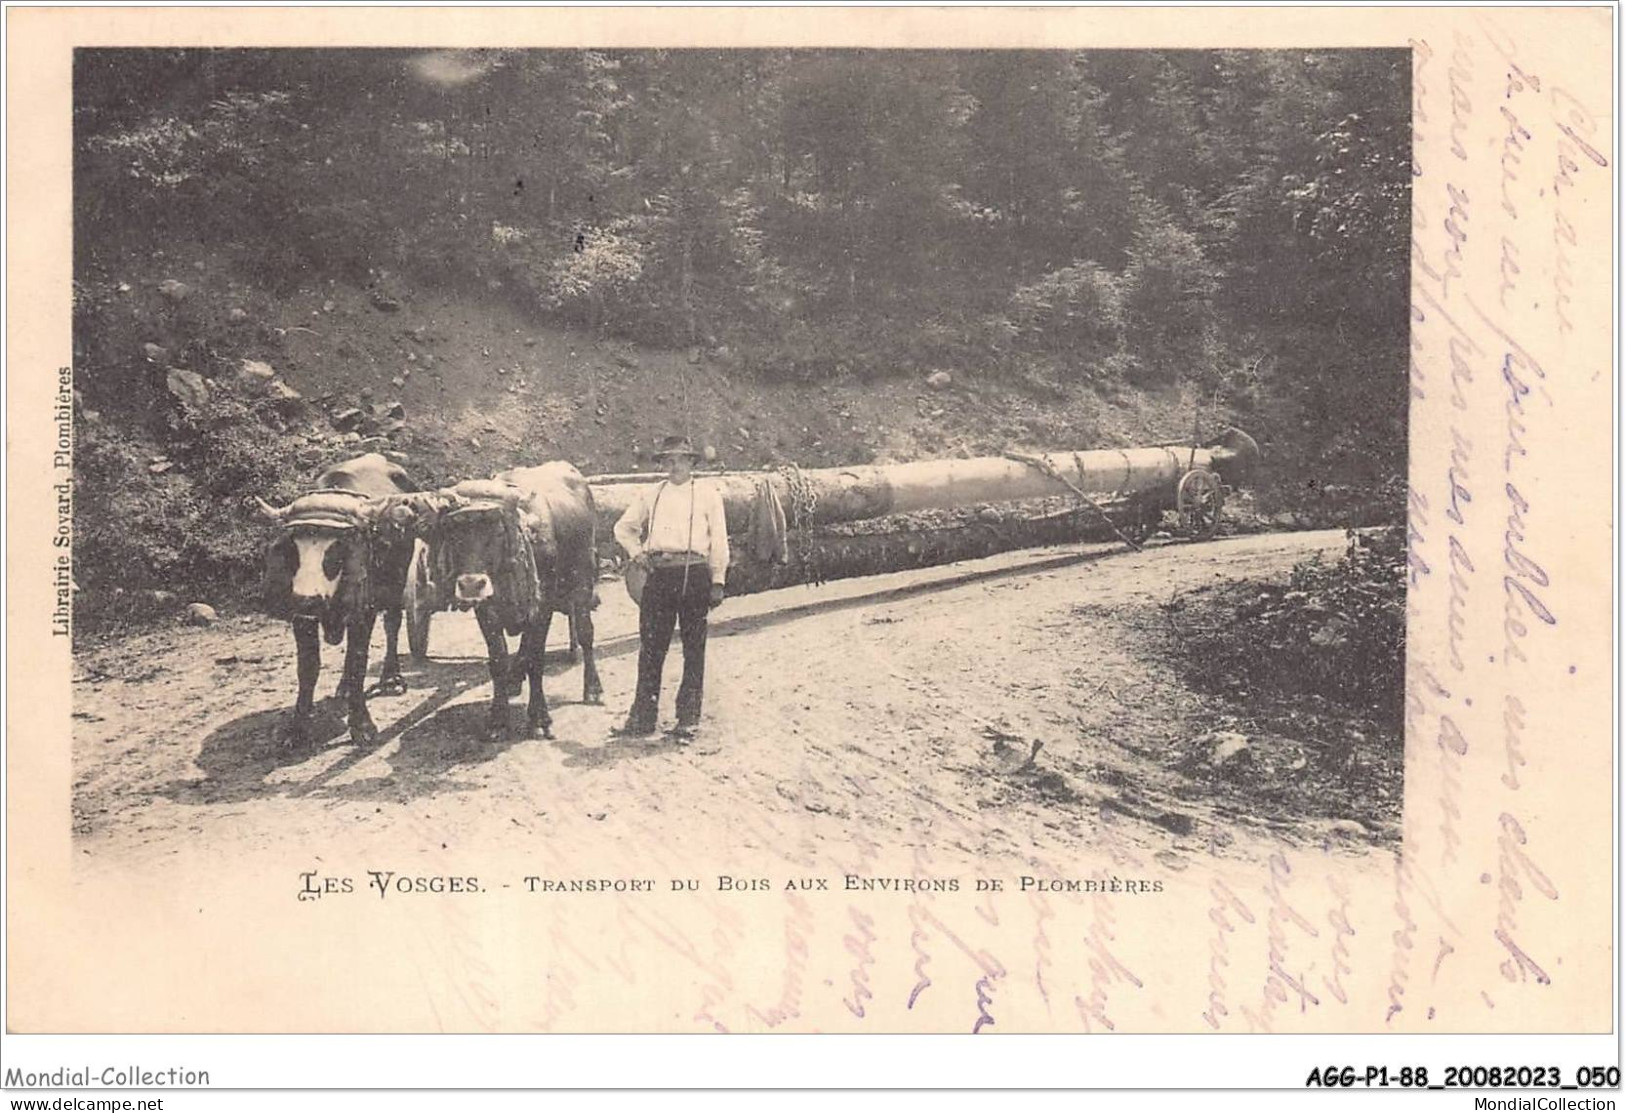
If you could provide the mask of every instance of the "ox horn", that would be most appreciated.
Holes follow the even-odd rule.
[[[279,523],[285,519],[291,509],[291,506],[279,508],[273,506],[258,496],[254,496],[253,501],[260,516],[267,521]]]

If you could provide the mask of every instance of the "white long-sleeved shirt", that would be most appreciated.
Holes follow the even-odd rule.
[[[681,485],[664,481],[638,494],[614,527],[615,539],[631,558],[644,553],[672,553],[693,552],[706,558],[713,585],[724,585],[730,558],[724,504],[720,492],[711,484],[692,479]]]

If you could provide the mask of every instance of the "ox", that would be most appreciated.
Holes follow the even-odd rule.
[[[264,580],[264,603],[267,614],[290,619],[297,648],[298,693],[291,733],[294,741],[305,741],[313,715],[314,691],[320,669],[319,633],[330,645],[348,641],[343,671],[335,698],[346,700],[349,735],[359,745],[376,740],[377,730],[366,708],[364,684],[372,632],[380,609],[385,617],[386,651],[376,691],[386,695],[406,692],[397,650],[404,595],[410,571],[423,546],[410,533],[411,511],[395,501],[417,489],[403,469],[380,454],[371,453],[338,464],[320,475],[317,489],[278,510],[259,499],[261,513],[282,527],[267,550]]]
[[[592,609],[596,604],[596,547],[597,515],[591,490],[578,470],[568,463],[557,462],[499,473],[493,480],[471,480],[414,500],[417,535],[428,542],[429,590],[439,606],[474,611],[486,643],[493,691],[487,726],[488,736],[501,737],[507,732],[508,700],[526,679],[530,686],[527,718],[530,735],[552,738],[551,719],[543,689],[543,656],[554,612],[570,617],[583,659],[583,701],[601,703],[602,690],[593,655]],[[507,635],[520,635],[518,654],[510,660]]]

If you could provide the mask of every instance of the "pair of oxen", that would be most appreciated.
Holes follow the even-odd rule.
[[[486,642],[493,692],[486,730],[491,737],[507,734],[509,699],[529,682],[527,719],[530,736],[551,737],[551,719],[543,689],[543,653],[553,614],[566,613],[582,655],[584,702],[600,703],[602,690],[593,658],[597,517],[591,490],[578,470],[565,462],[515,469],[433,491],[420,491],[403,468],[380,454],[366,454],[330,468],[317,480],[317,488],[279,509],[257,499],[261,512],[279,528],[267,550],[263,598],[268,614],[290,620],[297,649],[298,694],[289,734],[296,743],[307,740],[314,715],[314,693],[320,669],[320,641],[347,646],[337,698],[345,701],[350,739],[361,745],[375,741],[378,732],[367,708],[365,683],[372,632],[381,613],[386,633],[386,650],[375,694],[404,693],[398,643],[404,612],[408,613],[409,647],[416,658],[426,658],[429,618],[438,609],[473,609]],[[516,654],[508,652],[509,635],[521,638]]]

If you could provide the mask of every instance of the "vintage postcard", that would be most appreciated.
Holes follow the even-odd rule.
[[[8,13],[7,1028],[11,1033],[1607,1033],[1614,1023],[1613,242],[1612,8],[1325,8],[768,10],[14,9]]]

